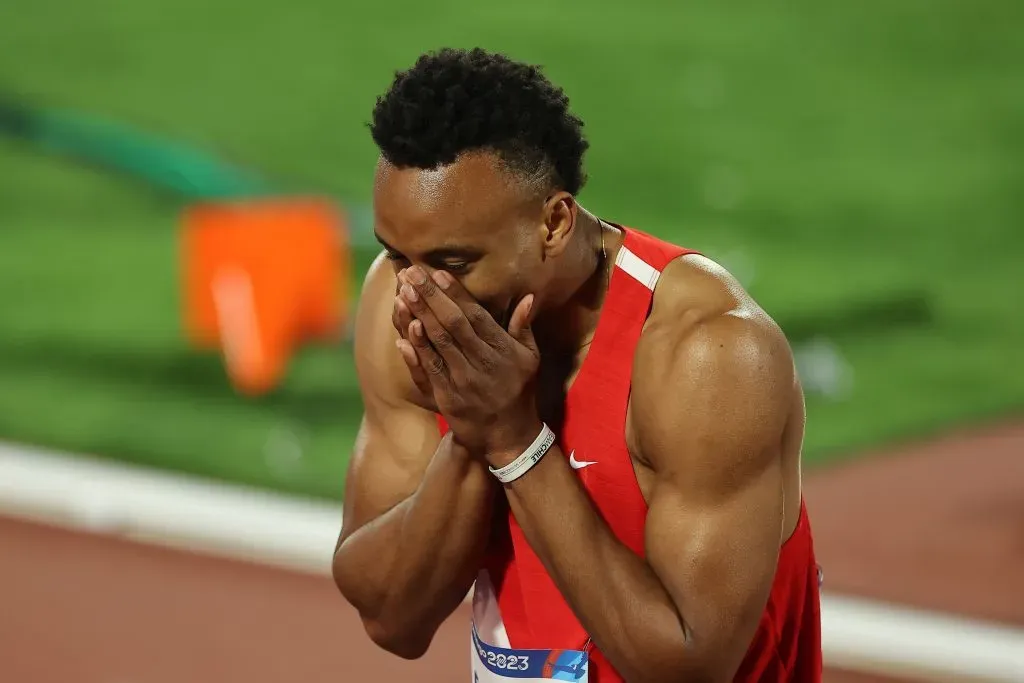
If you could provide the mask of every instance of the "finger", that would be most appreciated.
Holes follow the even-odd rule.
[[[477,335],[486,342],[490,343],[505,335],[505,330],[500,322],[466,290],[460,281],[446,271],[434,271],[431,276],[435,283],[461,310]]]
[[[535,298],[533,294],[528,294],[518,303],[511,316],[509,327],[509,334],[521,344],[532,351],[537,351],[537,346],[532,330],[532,324],[533,316],[531,315]]]
[[[477,337],[457,306],[445,297],[435,284],[429,296],[435,301],[433,307],[427,303],[423,290],[430,288],[424,283],[414,287],[413,282],[414,275],[408,275],[400,290],[400,294],[413,317],[421,322],[427,339],[448,365],[453,372],[458,373],[465,371],[470,365],[465,354],[478,355],[487,350],[486,344]],[[442,309],[444,320],[434,309]],[[447,306],[440,302],[441,298],[447,300]]]
[[[414,318],[411,312],[401,296],[396,296],[395,299],[393,314],[393,324],[401,337],[407,339],[409,327]]]
[[[396,345],[409,371],[412,381],[419,391],[426,397],[432,396],[432,388],[428,377],[420,362],[412,343],[407,338],[396,340]],[[407,329],[404,334],[409,334]]]
[[[465,350],[482,350],[481,337],[478,328],[485,329],[487,324],[496,325],[490,316],[461,286],[449,273],[442,271],[434,271],[429,278],[422,268],[414,267],[407,272],[406,277],[426,306],[430,308],[439,322]]]
[[[418,364],[429,384],[433,386],[435,382],[444,383],[449,380],[450,368],[443,357],[435,349],[425,333],[423,321],[416,319],[409,325],[409,340],[417,357]]]

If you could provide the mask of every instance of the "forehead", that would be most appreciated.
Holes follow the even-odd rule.
[[[521,181],[503,168],[498,159],[490,153],[465,154],[451,164],[434,169],[398,168],[382,158],[377,165],[374,187],[374,206],[375,228],[382,239],[400,249],[435,248],[449,242],[479,242],[493,235],[497,229],[512,224],[526,207],[529,199]]]

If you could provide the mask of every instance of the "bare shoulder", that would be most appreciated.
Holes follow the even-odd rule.
[[[672,262],[663,272],[656,289],[653,306],[636,351],[631,402],[631,424],[645,454],[671,451],[670,444],[688,440],[707,442],[736,439],[736,451],[758,447],[756,440],[782,433],[798,387],[791,350],[781,329],[725,269],[704,256],[686,255]]]
[[[354,334],[354,355],[357,373],[364,402],[379,401],[391,407],[409,403],[418,405],[422,401],[395,347],[398,335],[392,320],[396,287],[396,279],[392,266],[382,252],[373,262],[364,280],[355,317]]]
[[[780,328],[730,273],[717,263],[701,255],[691,254],[675,259],[664,269],[655,292],[652,310],[640,342],[646,352],[672,351],[679,343],[685,343],[690,350],[696,350],[712,341],[756,346],[760,349],[790,356],[788,344]],[[670,348],[661,348],[667,343]]]

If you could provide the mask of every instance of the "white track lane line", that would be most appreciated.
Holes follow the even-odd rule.
[[[322,575],[327,575],[341,519],[340,505],[177,475],[85,457],[10,444],[0,444],[0,514],[28,518],[75,529],[112,534]],[[902,674],[932,680],[971,680],[1016,683],[1024,682],[1024,630],[848,597],[824,595],[822,607],[823,649],[827,665],[882,674]]]

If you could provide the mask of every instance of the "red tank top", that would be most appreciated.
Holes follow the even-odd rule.
[[[644,530],[647,506],[638,484],[624,436],[635,349],[651,306],[654,288],[663,268],[672,260],[691,251],[624,227],[624,236],[591,347],[565,399],[565,418],[560,430],[554,425],[564,455],[599,464],[577,470],[577,475],[602,516],[618,539],[637,554],[644,556]],[[810,526],[803,503],[795,532],[782,546],[772,590],[753,641],[734,681],[744,683],[816,683],[821,680],[819,573],[815,560]],[[481,577],[490,583],[487,599],[497,604],[487,608],[498,621],[512,648],[583,650],[591,647],[589,638],[529,544],[511,512],[500,520]],[[616,683],[624,681],[596,647],[591,648],[590,680],[594,683]],[[443,433],[447,428],[442,418],[438,420]]]

